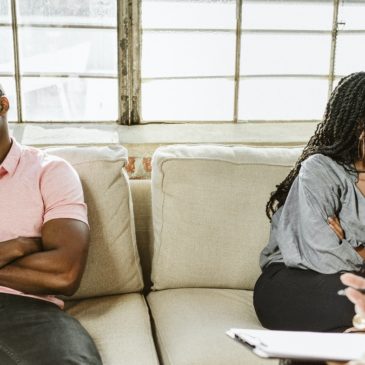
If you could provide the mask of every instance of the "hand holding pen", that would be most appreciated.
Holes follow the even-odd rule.
[[[355,311],[356,313],[353,319],[353,324],[356,329],[365,330],[365,280],[363,277],[353,274],[349,273],[345,273],[340,276],[341,282],[349,287],[345,289],[338,292],[339,295],[346,295],[351,302],[355,304]]]
[[[349,286],[349,287],[339,292],[340,295],[346,295],[350,301],[354,303],[357,307],[359,313],[365,317],[365,278],[354,274],[346,273],[341,275],[340,279],[343,284]]]

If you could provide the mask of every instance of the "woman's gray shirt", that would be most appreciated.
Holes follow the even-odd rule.
[[[348,171],[342,166],[330,158],[321,154],[315,154],[302,162],[300,171],[292,185],[284,205],[273,215],[269,242],[262,252],[260,258],[260,265],[262,269],[271,263],[277,262],[284,263],[289,267],[314,270],[321,273],[329,274],[344,271],[358,271],[363,263],[362,257],[353,249],[365,243],[365,197],[356,185],[357,175]],[[338,217],[345,234],[345,239],[340,240],[327,223],[328,218],[335,215]]]

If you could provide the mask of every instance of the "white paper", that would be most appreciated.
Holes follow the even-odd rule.
[[[261,357],[301,359],[333,360],[346,361],[358,359],[362,357],[365,353],[365,334],[355,333],[332,333],[312,332],[290,331],[257,330],[247,329],[231,329],[225,333],[234,339],[240,340],[252,346],[252,351]]]

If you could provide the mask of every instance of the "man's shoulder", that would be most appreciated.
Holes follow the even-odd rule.
[[[69,172],[73,174],[75,173],[74,169],[69,162],[60,157],[48,153],[45,150],[30,146],[21,145],[21,150],[22,169],[28,170],[28,171],[32,170],[36,174],[41,176],[47,173],[55,173],[59,172],[60,174],[64,173]]]
[[[54,165],[70,165],[67,161],[58,156],[47,153],[47,151],[42,149],[30,146],[22,145],[21,144],[22,154],[22,158],[23,158],[28,161],[32,160],[33,163],[39,165],[40,168],[46,167],[51,164]]]

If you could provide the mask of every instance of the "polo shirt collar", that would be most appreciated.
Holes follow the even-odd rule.
[[[19,162],[21,155],[21,148],[20,143],[19,145],[13,137],[12,139],[12,144],[10,149],[7,155],[0,166],[0,170],[1,168],[4,170],[8,172],[10,176],[13,176],[15,172]]]

